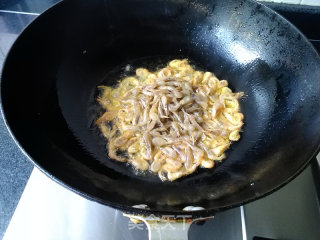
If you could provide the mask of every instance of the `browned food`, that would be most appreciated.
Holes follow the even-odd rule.
[[[136,76],[127,77],[121,80],[116,88],[104,86],[99,86],[102,91],[98,101],[106,111],[96,122],[104,136],[108,139],[108,147],[109,157],[115,160],[129,163],[137,169],[145,171],[149,170],[158,174],[163,181],[168,180],[172,181],[192,173],[199,167],[212,168],[215,161],[220,161],[225,158],[225,152],[233,141],[237,141],[241,138],[239,133],[243,124],[244,115],[240,112],[238,100],[244,93],[234,93],[229,89],[227,80],[220,80],[210,72],[203,72],[195,70],[186,60],[173,60],[166,67],[154,72],[150,72],[146,69],[140,68],[136,69]]]

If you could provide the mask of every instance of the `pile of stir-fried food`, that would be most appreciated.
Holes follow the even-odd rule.
[[[149,170],[158,174],[162,181],[168,180],[172,181],[192,173],[200,166],[206,168],[214,168],[214,161],[219,161],[225,158],[224,152],[230,145],[232,141],[238,141],[240,137],[239,133],[243,124],[243,115],[240,111],[238,100],[244,93],[233,93],[230,89],[226,80],[220,80],[210,72],[197,71],[190,66],[187,60],[173,60],[166,67],[154,72],[150,72],[146,69],[138,68],[134,77],[127,77],[121,80],[116,88],[104,86],[98,86],[102,91],[98,101],[106,111],[96,122],[104,136],[108,139],[108,149],[109,157],[115,160],[129,163],[139,170]]]

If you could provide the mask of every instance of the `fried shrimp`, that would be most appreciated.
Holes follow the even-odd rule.
[[[244,117],[240,110],[238,99],[243,96],[243,92],[234,93],[229,89],[227,80],[219,80],[213,73],[197,71],[190,65],[186,59],[182,60],[174,59],[166,67],[154,72],[141,68],[136,69],[136,76],[127,77],[121,80],[116,88],[100,86],[101,94],[97,100],[106,111],[95,121],[104,135],[108,140],[109,157],[117,161],[127,162],[137,169],[144,171],[149,170],[159,175],[160,179],[172,181],[194,172],[198,167],[213,168],[215,161],[220,161],[225,158],[224,152],[228,149],[232,141],[239,141]],[[118,150],[126,152],[125,156],[117,156]],[[111,123],[106,128],[106,123]]]

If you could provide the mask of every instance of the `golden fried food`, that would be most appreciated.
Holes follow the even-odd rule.
[[[172,181],[194,172],[198,167],[209,168],[214,167],[214,161],[220,161],[225,158],[225,152],[233,141],[237,141],[241,138],[239,133],[243,124],[244,115],[240,112],[238,99],[243,96],[242,92],[233,94],[226,80],[219,80],[214,74],[195,70],[186,60],[176,60],[170,62],[168,66],[152,73],[142,67],[136,70],[136,76],[127,77],[121,80],[116,88],[105,86],[98,86],[103,91],[97,100],[106,111],[96,122],[104,136],[108,139],[108,147],[109,157],[115,160],[129,163],[137,169],[145,171],[149,170],[158,174],[162,181],[168,180]]]

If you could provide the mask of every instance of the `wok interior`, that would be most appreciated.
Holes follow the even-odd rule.
[[[320,138],[320,129],[319,102],[320,85],[319,58],[307,41],[281,18],[261,5],[248,1],[151,1],[135,0],[126,1],[79,1],[75,7],[71,2],[60,3],[37,19],[16,42],[7,59],[2,78],[2,97],[4,113],[13,134],[35,163],[59,181],[91,199],[119,208],[132,210],[128,206],[145,203],[154,211],[167,211],[179,212],[187,205],[200,206],[210,210],[216,210],[243,203],[272,191],[294,175],[303,167],[316,151]],[[247,96],[240,101],[245,120],[240,142],[233,143],[227,153],[227,159],[212,169],[200,169],[194,174],[173,182],[162,182],[151,174],[137,175],[128,165],[107,159],[106,144],[93,123],[99,113],[95,98],[97,94],[96,86],[100,84],[112,85],[122,76],[125,66],[129,63],[133,74],[136,67],[160,68],[173,58],[187,58],[200,69],[214,72],[218,78],[227,80],[234,92],[244,91]]]

